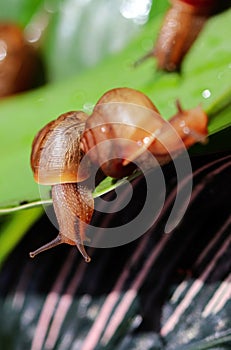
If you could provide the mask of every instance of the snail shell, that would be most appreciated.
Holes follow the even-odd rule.
[[[139,91],[129,88],[117,88],[108,91],[100,98],[95,107],[92,114],[86,121],[86,127],[81,140],[81,146],[85,153],[89,156],[92,161],[100,166],[105,175],[116,178],[120,178],[130,174],[134,170],[135,166],[131,164],[124,166],[124,159],[129,159],[135,153],[139,151],[150,131],[154,130],[162,125],[163,121],[157,109],[149,98]],[[147,125],[149,129],[147,133]]]
[[[85,123],[88,116],[84,112],[78,111],[80,112],[68,112],[62,115],[55,120],[50,122],[38,133],[33,142],[31,156],[31,167],[33,171],[35,181],[44,185],[51,185],[59,183],[68,183],[81,182],[89,177],[89,168],[80,167],[80,172],[79,169],[79,165],[83,155],[83,153],[79,146],[81,136],[85,127]]]

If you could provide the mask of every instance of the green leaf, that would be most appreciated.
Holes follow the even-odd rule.
[[[219,111],[212,118],[209,124],[210,134],[230,125],[230,110],[229,99],[231,84],[230,48],[228,35],[231,21],[231,10],[226,12],[210,20],[202,34],[187,57],[183,66],[182,75],[176,73],[168,74],[160,74],[155,72],[153,68],[153,61],[149,60],[142,65],[135,69],[131,64],[143,54],[142,43],[153,38],[153,32],[157,33],[159,26],[159,22],[153,21],[148,24],[141,35],[121,53],[104,61],[96,68],[87,71],[82,75],[67,81],[47,86],[25,94],[0,102],[1,147],[0,156],[1,161],[0,188],[1,207],[18,205],[22,201],[32,201],[40,197],[38,185],[34,183],[29,163],[31,144],[34,136],[43,125],[66,111],[79,109],[88,110],[106,90],[120,86],[126,86],[139,89],[150,96],[166,119],[175,113],[175,101],[178,97],[182,102],[184,108],[189,108],[201,103],[204,109],[208,109],[212,113],[213,109]],[[209,98],[204,98],[203,93],[206,89],[211,94]],[[224,104],[224,100],[226,101],[224,109],[220,110],[219,106]]]
[[[43,2],[43,0],[10,0],[6,1],[1,1],[0,4],[0,20],[2,21],[6,21],[15,22],[20,25],[24,27],[25,26],[29,23],[33,16],[37,11],[40,6]]]
[[[9,220],[5,221],[1,228],[0,241],[0,269],[8,254],[17,244],[24,235],[27,230],[35,223],[35,221],[39,219],[43,212],[42,208],[34,208],[29,210],[29,212],[21,211],[10,216]]]

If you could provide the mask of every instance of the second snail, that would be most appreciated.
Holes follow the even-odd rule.
[[[140,63],[147,58],[155,57],[158,69],[168,71],[180,71],[183,59],[190,49],[197,38],[200,34],[210,17],[222,11],[231,6],[230,0],[169,0],[170,4],[170,7],[165,16],[153,49],[142,58],[136,62],[136,64]]]
[[[204,139],[208,133],[207,129],[208,119],[204,111],[199,107],[184,111],[177,102],[177,113],[170,119],[168,123],[164,121],[156,107],[146,95],[139,91],[128,88],[117,88],[108,91],[100,98],[90,116],[81,111],[65,113],[46,125],[36,136],[32,145],[31,164],[35,181],[40,184],[52,186],[52,197],[55,212],[59,226],[59,234],[54,240],[39,248],[29,255],[33,257],[41,252],[63,243],[76,245],[87,263],[91,260],[84,247],[87,226],[90,222],[94,211],[94,202],[92,194],[93,189],[89,186],[88,179],[91,175],[91,169],[93,162],[101,169],[105,176],[110,176],[114,178],[121,178],[134,172],[136,166],[133,161],[144,156],[147,149],[154,156],[161,165],[171,161],[172,157],[180,153],[182,148],[188,148],[195,143]]]

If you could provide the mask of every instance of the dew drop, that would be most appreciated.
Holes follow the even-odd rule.
[[[184,134],[189,135],[190,133],[190,129],[189,128],[185,126],[183,129]]]
[[[83,109],[85,113],[92,113],[92,112],[94,108],[94,104],[90,102],[86,102],[83,106]]]
[[[123,0],[122,5],[121,3],[120,11],[123,17],[127,19],[133,19],[136,23],[140,24],[144,24],[147,21],[148,17],[151,7],[152,2],[149,0],[145,0],[141,1],[137,0]]]
[[[100,128],[101,132],[105,133],[107,130],[105,126],[103,126]]]
[[[136,144],[140,147],[142,146],[142,142],[139,140],[135,142],[137,143]]]
[[[202,96],[206,99],[210,97],[211,95],[211,91],[209,89],[205,89],[202,93]]]
[[[145,144],[148,144],[150,140],[150,138],[149,137],[145,137],[143,140],[144,145]]]
[[[183,127],[181,128],[185,127],[186,124],[184,120],[180,121],[180,127]]]
[[[7,55],[7,47],[6,43],[2,40],[0,40],[0,61],[3,61]]]

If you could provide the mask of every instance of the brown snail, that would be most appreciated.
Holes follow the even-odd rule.
[[[149,98],[142,93],[136,90],[127,88],[117,88],[109,91],[103,95],[96,105],[91,116],[86,120],[86,127],[81,140],[81,146],[83,150],[90,158],[94,162],[98,164],[106,175],[116,178],[120,178],[130,174],[134,167],[131,162],[143,154],[146,149],[150,151],[162,165],[172,159],[172,156],[180,151],[183,145],[187,148],[196,142],[202,140],[208,133],[207,128],[208,118],[200,106],[193,109],[184,111],[177,101],[178,112],[169,120],[169,124],[163,119],[154,105]]]
[[[31,258],[39,253],[63,243],[67,243],[72,245],[76,245],[85,260],[89,263],[90,259],[85,250],[83,243],[85,239],[85,224],[89,223],[94,209],[94,202],[91,191],[84,182],[89,176],[89,169],[85,167],[80,170],[78,168],[83,155],[79,146],[80,138],[84,129],[87,116],[84,112],[69,112],[62,115],[57,119],[49,123],[39,132],[35,138],[32,146],[31,161],[31,166],[34,173],[35,182],[45,185],[52,185],[52,195],[53,203],[59,226],[59,234],[55,239],[30,254]]]
[[[176,103],[177,109],[177,113],[168,121],[171,127],[169,128],[167,122],[158,132],[158,134],[154,141],[150,144],[149,149],[152,154],[156,157],[160,164],[164,164],[170,161],[173,156],[177,155],[181,150],[183,144],[185,148],[188,148],[197,142],[204,142],[208,134],[207,123],[208,125],[208,118],[206,114],[200,106],[187,110],[183,109],[178,100]],[[175,129],[177,137],[175,137],[175,133],[171,132]],[[179,138],[183,141],[184,142],[179,142]],[[171,155],[170,157],[169,151],[171,151]]]
[[[173,71],[180,70],[181,64],[184,57],[200,33],[208,18],[222,7],[222,1],[212,0],[170,0],[171,6],[165,16],[156,42],[153,49],[136,63],[140,63],[145,59],[151,57],[155,57],[157,61],[157,68],[169,71]]]
[[[116,88],[105,93],[98,101],[90,117],[87,119],[84,133],[81,139],[81,146],[84,152],[89,156],[92,161],[100,166],[105,175],[117,178],[121,178],[128,175],[134,170],[134,166],[131,164],[127,166],[123,166],[123,159],[132,155],[136,150],[136,144],[146,136],[145,128],[148,126],[151,131],[157,129],[162,123],[162,119],[157,109],[149,98],[141,92],[130,88]],[[131,144],[128,140],[135,141]],[[153,113],[155,114],[156,118],[153,118]]]
[[[0,98],[5,97],[20,92],[33,88],[42,83],[43,68],[38,53],[33,46],[28,43],[25,39],[22,29],[16,25],[11,23],[1,23],[0,26]]]

